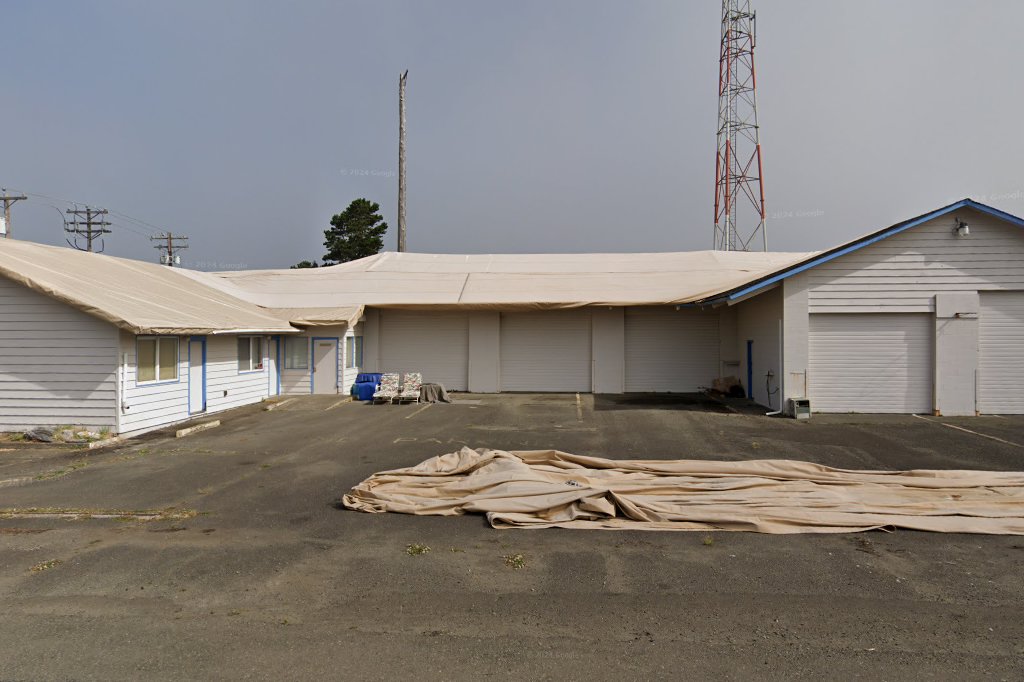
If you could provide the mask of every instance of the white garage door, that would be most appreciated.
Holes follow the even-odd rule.
[[[978,408],[981,413],[998,414],[1024,414],[1024,292],[982,292],[981,297],[979,336]]]
[[[424,382],[442,383],[448,390],[468,390],[468,315],[455,313],[428,313],[382,310],[380,314],[380,360],[381,372],[422,372]]]
[[[812,410],[825,412],[931,413],[933,407],[933,390],[932,386],[934,321],[930,314],[811,314],[810,319],[808,389]]]
[[[693,392],[710,385],[719,372],[719,329],[717,312],[684,309],[679,311],[672,307],[633,307],[625,310],[625,391],[630,392]]]
[[[531,313],[501,314],[500,348],[501,391],[570,392],[591,392],[592,369],[591,316],[589,311],[566,310]]]

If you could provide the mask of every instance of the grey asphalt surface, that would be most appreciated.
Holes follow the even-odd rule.
[[[0,680],[241,679],[700,679],[1021,679],[1024,675],[1024,538],[910,532],[777,536],[742,533],[660,533],[639,531],[493,530],[478,516],[452,518],[365,514],[338,509],[336,502],[350,487],[376,471],[410,465],[465,445],[509,449],[553,449],[614,458],[796,458],[847,468],[934,468],[1021,469],[1024,458],[1024,417],[947,419],[900,416],[815,416],[809,423],[736,412],[694,399],[557,395],[459,396],[469,402],[452,405],[369,406],[320,397],[294,399],[269,412],[255,406],[220,415],[222,427],[180,439],[153,434],[112,450],[91,452],[0,445],[0,509],[92,514],[79,519],[0,514]],[[124,513],[172,509],[186,517],[141,521]],[[513,570],[502,557],[522,553],[526,567]],[[414,557],[405,551],[413,543],[432,549]]]

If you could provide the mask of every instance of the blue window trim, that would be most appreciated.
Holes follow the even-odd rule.
[[[281,395],[281,374],[283,370],[281,362],[281,352],[284,341],[281,335],[274,335],[276,358],[275,365],[275,374],[276,390],[275,395]]]
[[[310,337],[294,336],[290,336],[284,338],[285,347],[289,339],[304,339],[306,343],[306,367],[286,367],[283,369],[294,370],[306,370],[311,369],[311,352]],[[285,348],[284,358],[286,363],[288,358],[287,353],[287,349]]]
[[[257,338],[261,339],[260,348],[261,346],[261,363],[263,367],[259,369],[247,370],[238,369],[238,375],[259,374],[264,374],[267,370],[266,364],[267,357],[264,351],[264,338],[262,335],[254,334],[249,334],[247,335],[239,335],[235,338],[239,340],[244,338],[247,339]],[[236,345],[236,368],[238,363],[237,350],[237,342]],[[250,342],[250,353],[251,351],[251,340]],[[250,358],[250,365],[251,363],[251,356]]]
[[[783,280],[907,230],[934,219],[965,208],[979,211],[1010,223],[1019,227],[1024,227],[1024,219],[967,198],[926,214],[905,221],[871,234],[845,246],[841,246],[796,265],[792,266],[766,278],[738,289],[723,293],[698,302],[705,305],[726,302],[733,302]]]
[[[203,371],[202,394],[202,409],[198,412],[191,411],[191,383],[190,376],[187,385],[188,390],[187,407],[189,415],[205,413],[207,410],[207,341],[205,336],[190,336],[188,339],[188,350],[187,355],[189,370],[191,373],[191,359],[192,341],[200,341],[202,345],[202,365]]]
[[[148,334],[144,335],[136,335],[135,340],[136,344],[134,361],[135,371],[135,387],[146,387],[164,385],[176,384],[181,382],[181,364],[180,341],[179,337],[174,335],[163,335]],[[170,338],[175,339],[177,343],[176,378],[172,380],[158,380],[146,381],[140,382],[138,378],[139,370],[139,360],[138,345],[140,340],[157,339],[157,340],[165,338]],[[157,376],[159,376],[159,365],[157,368]]]
[[[337,382],[337,378],[341,365],[341,344],[340,337],[310,337],[309,375],[310,383],[309,382],[310,394],[312,395],[314,391],[314,384],[313,375],[315,363],[312,356],[316,341],[321,340],[331,340],[335,342],[336,356],[335,376]]]
[[[346,345],[344,357],[344,369],[360,369],[362,365],[363,335],[354,334],[353,335],[344,337]],[[348,355],[347,342],[350,337],[353,341],[353,350],[351,359]]]

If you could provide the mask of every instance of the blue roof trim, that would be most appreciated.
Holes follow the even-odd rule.
[[[708,299],[708,302],[728,300],[733,301],[807,270],[919,225],[925,222],[963,208],[971,208],[1024,228],[1024,219],[967,198],[934,211],[898,224],[868,236],[852,244],[827,253],[785,270],[744,288]]]

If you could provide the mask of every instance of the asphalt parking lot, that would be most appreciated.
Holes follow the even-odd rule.
[[[851,678],[878,679],[1020,679],[1024,673],[1024,538],[909,532],[777,536],[739,533],[547,530],[491,530],[480,516],[452,518],[365,514],[338,509],[337,501],[350,487],[375,471],[411,465],[457,448],[552,449],[613,458],[795,458],[848,468],[1020,469],[1024,460],[1024,417],[941,418],[905,416],[819,416],[807,422],[767,417],[692,398],[550,395],[461,396],[455,405],[371,406],[322,397],[295,398],[268,412],[257,405],[218,416],[224,425],[180,439],[157,433],[101,452],[0,446],[0,680],[75,679],[450,679],[518,677],[522,679]],[[431,550],[410,555],[411,544]]]

